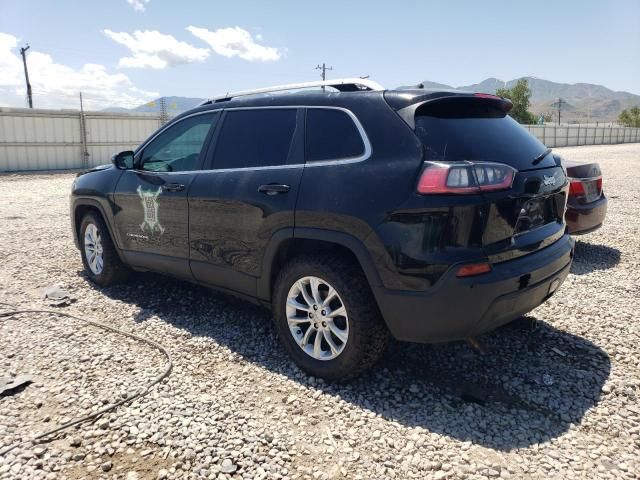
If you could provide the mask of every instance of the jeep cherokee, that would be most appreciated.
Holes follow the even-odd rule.
[[[113,165],[95,168],[76,177],[71,194],[71,215],[74,238],[89,278],[102,287],[121,280],[128,270],[155,271],[250,298],[272,309],[280,340],[293,360],[309,374],[335,381],[349,380],[377,361],[389,337],[411,342],[440,342],[474,337],[511,321],[548,300],[568,275],[574,249],[564,221],[568,184],[560,159],[508,115],[512,104],[504,98],[485,94],[420,89],[384,90],[371,80],[353,79],[276,87],[227,95],[209,101],[172,119],[135,150],[114,155]],[[299,89],[319,85],[323,90]]]

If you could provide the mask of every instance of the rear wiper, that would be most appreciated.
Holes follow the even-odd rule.
[[[552,150],[551,148],[547,148],[543,153],[533,159],[532,164],[535,165],[542,161]]]

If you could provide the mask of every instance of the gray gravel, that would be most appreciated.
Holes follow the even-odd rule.
[[[267,312],[230,297],[153,274],[136,275],[128,285],[98,290],[83,275],[80,257],[70,238],[67,197],[73,174],[0,175],[0,300],[26,308],[44,308],[41,289],[58,282],[79,299],[63,310],[146,336],[168,347],[176,364],[171,377],[147,395],[89,424],[59,434],[47,442],[23,447],[0,459],[0,478],[118,478],[305,479],[544,478],[581,477],[637,478],[640,473],[640,338],[638,322],[640,315],[640,144],[556,149],[568,159],[600,161],[610,205],[605,227],[578,240],[573,271],[557,295],[527,317],[481,338],[490,352],[482,357],[462,342],[436,346],[393,345],[373,371],[350,385],[334,386],[304,375],[293,366],[279,346]],[[0,375],[32,374],[36,382],[13,396],[0,398],[0,447],[97,409],[132,392],[159,373],[164,359],[150,347],[65,319],[32,315],[0,320]]]

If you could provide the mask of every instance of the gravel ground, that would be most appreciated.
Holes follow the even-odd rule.
[[[443,345],[393,345],[372,371],[350,385],[329,385],[299,372],[280,349],[267,311],[221,294],[153,274],[140,274],[124,285],[100,290],[87,281],[70,235],[67,197],[73,174],[0,175],[0,300],[26,308],[46,308],[41,296],[44,287],[60,282],[78,301],[62,310],[94,319],[157,341],[169,349],[175,364],[171,376],[145,396],[91,423],[59,433],[43,443],[21,447],[0,458],[0,478],[123,478],[312,479],[537,478],[586,477],[638,478],[640,471],[640,330],[640,240],[640,144],[556,149],[569,159],[600,162],[610,203],[605,227],[578,240],[572,273],[557,294],[527,317],[481,338],[489,352],[481,356],[463,342]],[[164,368],[164,357],[151,347],[74,321],[44,314],[0,319],[0,375],[32,374],[35,381],[17,394],[0,398],[0,448],[110,404],[146,384]]]

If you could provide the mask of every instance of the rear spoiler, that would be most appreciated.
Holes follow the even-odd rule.
[[[489,103],[501,110],[505,115],[514,107],[511,101],[502,97],[494,95],[482,93],[457,93],[453,94],[449,92],[441,92],[441,94],[429,95],[427,99],[416,98],[414,103],[396,110],[396,113],[413,129],[415,129],[415,118],[416,112],[420,109],[424,109],[430,106],[440,106],[441,103],[450,101],[459,100],[467,101],[471,100]]]

